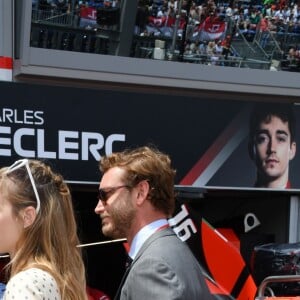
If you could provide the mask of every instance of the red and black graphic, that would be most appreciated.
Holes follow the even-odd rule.
[[[252,102],[243,101],[219,100],[173,95],[86,89],[80,88],[56,87],[0,82],[1,94],[0,119],[0,155],[2,164],[8,164],[21,157],[46,159],[54,164],[70,183],[97,183],[99,179],[97,162],[102,156],[113,152],[148,144],[157,146],[160,150],[169,154],[177,171],[176,184],[200,187],[209,186],[243,188],[257,188],[257,156],[249,155],[249,120],[254,106]],[[288,167],[288,189],[296,189],[300,187],[298,170],[300,159],[295,151],[296,147],[291,146],[289,157],[290,163]],[[275,153],[265,160],[272,178],[278,176],[274,173],[281,164],[282,159]],[[300,106],[292,106],[296,120],[300,115]],[[295,134],[295,144],[299,139],[299,124],[296,124]],[[275,107],[275,103],[261,103],[272,111]],[[269,139],[269,135],[255,135],[255,142],[262,138]],[[292,107],[288,103],[285,107]]]

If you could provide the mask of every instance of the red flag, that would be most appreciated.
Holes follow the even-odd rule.
[[[201,28],[200,29],[200,40],[203,41],[207,41],[219,39],[223,39],[225,37],[226,29],[226,23],[218,18],[214,17],[208,17],[202,24]]]
[[[161,18],[150,16],[149,19],[149,24],[148,24],[149,26],[158,27],[162,27],[164,26],[166,21],[166,17],[161,17]]]
[[[176,19],[175,17],[168,16],[166,22],[166,26],[169,27],[173,27],[175,25]]]
[[[82,7],[80,10],[80,17],[85,19],[92,20],[96,20],[97,16],[97,12],[95,8],[89,7]]]

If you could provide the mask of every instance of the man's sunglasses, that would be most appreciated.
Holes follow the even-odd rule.
[[[128,185],[123,185],[115,187],[114,187],[102,189],[100,188],[98,191],[98,198],[104,205],[108,201],[109,197],[113,195],[118,189],[123,188],[132,188]]]
[[[7,169],[5,173],[7,174],[11,173],[20,168],[25,167],[27,171],[32,187],[36,198],[37,203],[36,210],[37,215],[40,210],[40,199],[39,195],[37,191],[36,185],[30,168],[28,159],[22,159],[16,161],[9,167]]]

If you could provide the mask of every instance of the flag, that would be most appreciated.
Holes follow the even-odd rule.
[[[96,8],[90,7],[82,7],[80,10],[80,27],[82,27],[93,26],[97,24],[96,19],[97,21],[97,12]]]
[[[12,77],[13,59],[10,57],[0,56],[0,80],[3,81],[12,81]]]
[[[208,17],[201,25],[199,28],[199,33],[200,35],[199,40],[202,41],[208,41],[220,39],[224,39],[226,32],[226,27],[227,29],[226,23],[218,18],[213,17],[215,18]]]
[[[80,17],[86,19],[96,21],[97,15],[97,10],[95,8],[91,7],[82,7],[80,10]]]
[[[149,21],[148,25],[151,26],[156,27],[160,27],[164,26],[167,19],[166,17],[156,17],[150,16],[148,20],[149,20]]]

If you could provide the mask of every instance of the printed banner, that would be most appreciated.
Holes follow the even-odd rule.
[[[300,160],[296,145],[300,143],[300,133],[299,122],[288,121],[289,115],[277,115],[275,103],[260,103],[259,111],[268,111],[276,116],[271,120],[262,118],[259,124],[249,124],[255,107],[251,99],[244,101],[219,100],[172,95],[128,92],[47,86],[4,82],[0,83],[1,100],[0,107],[0,165],[6,165],[21,157],[36,158],[47,160],[58,167],[68,181],[82,183],[97,183],[99,179],[98,162],[101,157],[112,152],[143,145],[154,145],[171,156],[174,167],[177,171],[176,184],[200,187],[269,188],[276,189],[300,189],[299,171]],[[293,112],[294,119],[300,119],[300,107],[296,105],[282,104],[279,110],[283,112],[287,108]]]

